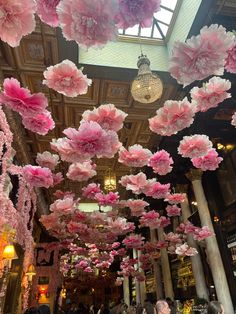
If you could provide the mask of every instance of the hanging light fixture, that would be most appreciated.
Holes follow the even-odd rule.
[[[3,259],[7,260],[8,262],[9,260],[9,268],[11,268],[11,264],[12,260],[17,259],[18,259],[18,257],[16,253],[14,245],[10,244],[9,244],[5,246],[3,253]]]
[[[112,191],[116,190],[116,177],[115,173],[112,172],[110,168],[106,171],[104,178],[104,189],[107,191]]]
[[[36,271],[34,265],[32,264],[30,264],[26,273],[26,274],[28,277],[29,282],[32,282],[33,276],[36,275]]]
[[[151,103],[157,100],[162,96],[163,90],[163,85],[161,79],[155,74],[153,74],[150,68],[150,61],[147,57],[146,55],[141,54],[139,57],[137,64],[139,70],[137,76],[133,81],[131,85],[131,93],[134,99],[139,102],[142,103]]]

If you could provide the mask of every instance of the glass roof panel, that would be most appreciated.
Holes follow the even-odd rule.
[[[170,24],[173,14],[174,13],[163,8],[161,8],[161,10],[155,13],[154,12],[154,17],[158,20],[163,22],[167,24]]]
[[[176,6],[177,2],[177,0],[162,0],[161,3],[161,5],[166,7],[172,10],[174,10]]]

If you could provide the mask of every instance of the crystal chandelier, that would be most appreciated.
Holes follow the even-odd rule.
[[[115,173],[111,172],[111,171],[110,167],[106,172],[104,178],[104,189],[107,191],[112,191],[116,190],[116,177]]]
[[[161,80],[157,75],[152,73],[150,67],[150,61],[147,57],[147,56],[142,54],[139,57],[137,64],[139,70],[137,76],[133,81],[131,85],[131,93],[134,99],[139,102],[142,103],[151,103],[157,100],[162,96],[163,90],[163,85]]]

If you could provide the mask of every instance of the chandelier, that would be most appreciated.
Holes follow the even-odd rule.
[[[150,61],[147,57],[147,56],[142,54],[139,57],[137,64],[139,70],[137,76],[133,81],[131,85],[131,93],[134,99],[139,102],[142,103],[151,103],[157,100],[162,96],[163,90],[163,85],[161,79],[155,74],[153,74],[150,68]]]
[[[110,168],[106,171],[104,178],[104,189],[107,191],[112,191],[116,190],[116,177],[115,173],[112,172]]]

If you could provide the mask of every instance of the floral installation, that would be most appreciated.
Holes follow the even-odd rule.
[[[200,87],[194,87],[190,92],[192,100],[192,104],[196,107],[196,111],[199,111],[204,112],[211,108],[212,108],[216,107],[226,99],[230,98],[231,94],[227,92],[231,87],[231,83],[229,80],[223,79],[219,77],[213,76],[208,82],[203,84],[203,87],[199,88]]]
[[[125,248],[134,248],[139,249],[137,248],[143,247],[141,246],[145,243],[143,241],[144,239],[145,238],[140,235],[136,234],[132,234],[128,236],[121,242],[127,247]]]
[[[194,107],[185,97],[182,101],[168,100],[164,103],[164,106],[156,111],[156,116],[150,119],[149,120],[149,126],[151,131],[158,134],[165,136],[170,136],[180,131],[189,126],[193,123],[194,119],[195,112]]]
[[[175,252],[177,255],[184,256],[193,256],[199,253],[197,251],[195,248],[191,247],[189,247],[187,243],[184,243],[184,244],[177,246]]]
[[[234,43],[234,44],[231,48],[227,50],[227,56],[225,62],[225,70],[228,72],[235,74],[236,72],[236,39]],[[234,33],[235,35],[235,32]]]
[[[61,172],[59,172],[55,174],[54,173],[52,174],[53,178],[53,186],[55,186],[61,183],[64,179],[64,178]]]
[[[92,80],[87,78],[87,75],[84,75],[81,70],[79,70],[73,62],[69,60],[63,60],[62,62],[56,65],[48,67],[46,71],[43,73],[45,80],[43,80],[43,84],[47,85],[50,88],[68,97],[76,97],[80,95],[86,94],[88,90],[88,86],[92,85]]]
[[[210,150],[206,153],[208,154],[202,157],[196,157],[191,159],[193,166],[202,170],[202,171],[206,171],[208,170],[212,171],[216,170],[223,159],[223,158],[218,155],[217,151],[214,148]]]
[[[213,231],[210,230],[208,226],[204,226],[201,228],[195,228],[195,230],[193,234],[193,238],[198,241],[201,241],[209,237],[211,237],[215,235]]]
[[[192,158],[201,157],[207,155],[207,154],[212,147],[213,145],[208,136],[196,134],[192,136],[184,136],[182,140],[180,142],[178,149],[178,153],[183,157],[187,158]]]
[[[45,167],[50,169],[51,171],[55,170],[55,169],[59,162],[59,156],[57,154],[53,154],[47,151],[42,152],[44,153],[38,153],[36,159],[37,164],[41,167]]]
[[[173,204],[177,204],[181,203],[185,201],[185,194],[181,193],[171,193],[173,194],[168,194],[166,198],[165,197],[165,201],[173,205]]]
[[[172,171],[173,160],[168,152],[164,150],[160,150],[151,156],[148,162],[148,166],[153,168],[154,173],[161,175],[165,175],[170,172]]]
[[[96,169],[96,164],[95,164],[90,161],[86,161],[82,163],[75,163],[70,165],[68,171],[66,175],[68,179],[72,180],[73,181],[77,181],[79,182],[86,181],[91,178],[95,176],[97,173],[95,169]]]
[[[82,196],[89,199],[95,199],[95,195],[99,193],[101,193],[100,184],[92,183],[89,184],[81,190],[84,192],[82,192]]]
[[[30,130],[31,131],[40,135],[46,135],[49,131],[54,129],[55,125],[50,112],[46,110],[40,113],[39,113],[32,117],[22,117],[22,123],[26,129]]]
[[[53,27],[58,27],[59,25],[59,21],[58,16],[56,10],[57,5],[59,4],[60,0],[49,0],[51,1],[45,0],[37,0],[37,8],[36,12],[39,17],[40,17],[41,21]]]
[[[86,121],[88,122],[93,121],[98,123],[103,129],[117,132],[121,129],[123,128],[123,123],[125,119],[127,116],[127,114],[121,110],[117,109],[113,104],[106,104],[98,107],[99,108],[94,108],[94,110],[87,110],[83,113],[81,123],[85,122]]]
[[[47,188],[53,185],[53,178],[51,170],[47,168],[43,168],[38,166],[27,165],[23,167],[23,176],[27,183],[35,187],[43,187]]]
[[[125,187],[126,187],[127,190],[131,190],[134,194],[140,194],[144,192],[148,184],[147,178],[145,174],[141,172],[136,175],[128,175],[121,177],[120,184]]]
[[[169,194],[170,184],[162,184],[159,182],[153,181],[151,180],[145,188],[145,190],[144,192],[146,196],[151,196],[152,198],[159,199],[164,198]]]
[[[137,144],[134,145],[129,147],[127,151],[124,147],[122,147],[120,148],[119,153],[119,157],[118,161],[123,164],[130,167],[142,167],[146,165],[147,165],[149,159],[152,155],[151,151],[142,147],[141,145]]]
[[[176,216],[180,216],[181,212],[181,208],[176,205],[168,205],[166,208],[167,215],[170,217]]]
[[[149,203],[141,199],[128,199],[126,203],[127,207],[129,207],[131,211],[131,215],[134,216],[138,217],[142,215],[145,210],[145,207],[149,206]]]
[[[114,193],[115,192],[110,192],[107,194],[99,193],[95,194],[95,200],[97,200],[100,206],[107,206],[116,204],[119,200],[119,196],[118,192]]]

